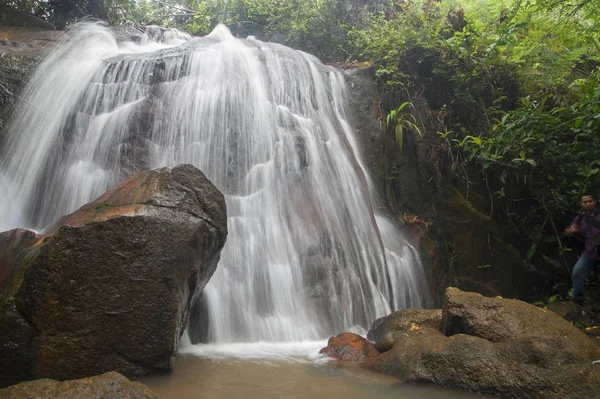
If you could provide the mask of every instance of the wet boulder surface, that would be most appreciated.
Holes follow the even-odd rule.
[[[137,173],[97,199],[64,218],[44,236],[19,253],[0,298],[0,386],[5,386],[29,379],[42,378],[67,379],[84,377],[114,370],[129,376],[171,371],[180,337],[187,325],[191,303],[201,292],[216,268],[227,233],[225,201],[223,196],[201,171],[190,165],[181,165],[171,169],[164,168]]]
[[[341,360],[359,362],[378,356],[379,352],[371,342],[357,334],[351,333],[342,333],[329,339],[326,347],[322,348],[319,353]]]
[[[377,356],[365,358],[362,366],[392,375],[407,383],[426,383],[509,398],[541,398],[545,399],[574,398],[598,398],[600,389],[600,348],[581,331],[552,311],[515,300],[483,296],[451,287],[446,290],[443,310],[407,309],[398,311],[376,321],[368,334],[377,349],[384,352]]]
[[[158,395],[153,392],[146,386],[138,382],[132,382],[122,375],[116,372],[108,372],[101,375],[74,380],[70,380],[62,382],[49,379],[42,379],[34,381],[20,383],[4,389],[0,390],[0,399],[29,399],[33,398],[56,399],[103,399],[108,398],[131,399],[160,399]]]
[[[375,347],[382,353],[391,349],[399,338],[398,334],[403,335],[407,329],[410,330],[415,325],[422,325],[439,330],[441,329],[442,313],[441,309],[403,309],[394,312],[387,316],[377,319],[373,324],[367,335],[367,339],[374,342]]]

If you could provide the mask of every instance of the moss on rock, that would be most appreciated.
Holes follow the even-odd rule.
[[[470,290],[489,295],[515,296],[518,291],[519,278],[523,273],[524,265],[519,253],[515,247],[502,239],[496,222],[488,215],[479,210],[460,193],[455,187],[445,186],[441,196],[438,221],[450,247],[452,259],[453,269],[451,278],[455,280],[456,285],[462,289]]]

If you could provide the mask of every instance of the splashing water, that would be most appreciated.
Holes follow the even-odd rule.
[[[226,196],[229,234],[217,272],[207,286],[202,299],[208,324],[207,340],[211,342],[284,342],[322,339],[343,330],[363,331],[374,319],[398,308],[428,305],[428,295],[418,257],[389,221],[372,213],[368,185],[347,120],[344,77],[340,71],[323,65],[313,56],[278,45],[235,38],[221,25],[205,38],[193,38],[172,30],[147,28],[134,40],[118,41],[112,31],[98,24],[75,25],[35,73],[5,135],[0,168],[0,188],[6,197],[0,206],[0,230],[21,227],[44,231],[61,217],[95,198],[136,170],[190,163],[199,167]]]

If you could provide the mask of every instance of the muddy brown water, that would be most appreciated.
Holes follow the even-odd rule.
[[[317,343],[315,352],[304,355],[293,353],[275,355],[268,353],[255,353],[238,357],[230,357],[236,349],[226,353],[208,350],[180,355],[176,360],[175,370],[172,374],[138,379],[165,399],[219,399],[243,397],[247,399],[260,398],[329,399],[333,398],[354,399],[483,399],[489,396],[425,385],[402,384],[396,378],[379,373],[363,369],[351,363],[328,360],[318,355]]]

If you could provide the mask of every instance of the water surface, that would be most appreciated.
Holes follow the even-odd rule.
[[[397,378],[376,372],[363,369],[352,363],[332,360],[318,355],[318,351],[326,342],[305,342],[273,344],[264,343],[225,345],[204,345],[186,348],[176,361],[175,370],[172,374],[161,376],[147,377],[140,380],[165,399],[219,399],[241,397],[248,398],[260,398],[329,399],[333,398],[358,399],[482,399],[488,396],[425,385],[401,384]]]

